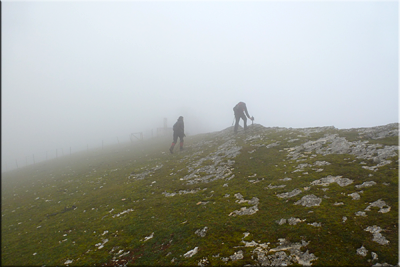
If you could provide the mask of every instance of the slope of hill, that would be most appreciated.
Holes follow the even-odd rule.
[[[126,144],[73,155],[2,174],[2,265],[47,265],[82,265],[113,266],[136,265],[194,265],[198,266],[217,265],[259,265],[266,266],[289,265],[349,266],[397,265],[399,261],[398,228],[398,124],[367,128],[340,130],[333,127],[324,127],[297,129],[287,128],[267,128],[256,124],[234,136],[232,127],[219,132],[186,137],[185,151],[169,154],[170,139],[154,139],[142,143]]]

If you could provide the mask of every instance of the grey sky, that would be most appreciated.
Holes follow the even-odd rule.
[[[333,126],[343,128],[378,126],[398,121],[398,1],[173,1],[87,1],[54,2],[50,1],[2,1],[2,169],[13,169],[18,159],[20,167],[32,163],[32,154],[38,162],[44,159],[46,151],[55,154],[55,149],[78,150],[101,145],[102,139],[106,143],[126,142],[130,133],[143,131],[147,134],[163,125],[163,117],[167,118],[170,127],[180,115],[185,117],[186,131],[192,134],[222,130],[232,125],[234,105],[240,101],[246,101],[250,115],[255,116],[255,122],[267,127],[302,127]]]

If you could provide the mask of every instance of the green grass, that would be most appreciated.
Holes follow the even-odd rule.
[[[99,265],[112,266],[118,263],[132,265],[197,265],[201,259],[206,258],[210,265],[240,265],[257,263],[251,258],[253,247],[243,247],[243,232],[251,233],[245,240],[266,243],[272,248],[279,245],[278,238],[284,238],[294,243],[303,241],[311,242],[302,251],[308,251],[319,258],[311,264],[321,266],[370,266],[375,262],[398,264],[398,157],[391,159],[393,163],[380,167],[376,173],[362,168],[361,160],[351,155],[306,155],[305,161],[297,162],[288,158],[286,149],[334,132],[353,141],[359,140],[355,133],[330,128],[323,132],[312,133],[307,136],[297,129],[250,127],[249,132],[231,137],[241,149],[231,169],[234,178],[228,181],[221,179],[206,183],[188,184],[180,179],[191,173],[188,169],[196,163],[200,164],[197,168],[221,164],[208,157],[217,152],[217,148],[229,139],[224,135],[216,133],[199,135],[186,138],[184,152],[169,153],[170,138],[160,138],[134,144],[130,143],[67,156],[2,174],[2,265],[48,266],[63,265],[68,260],[74,260],[71,264],[80,266]],[[252,207],[247,203],[236,203],[235,193],[241,193],[246,201],[259,197],[258,213],[247,216],[229,216],[230,213],[243,207]],[[311,182],[329,175],[345,177],[354,180],[353,184],[341,188],[337,183],[326,186],[310,186]],[[367,212],[367,217],[355,216],[356,211],[362,211],[372,202],[381,199],[391,206],[391,211],[383,214],[374,208]],[[382,235],[391,243],[387,247],[372,241],[372,233],[364,231],[367,226],[379,225],[383,230]],[[293,204],[310,193],[323,199],[320,206],[309,208]],[[308,167],[299,172],[294,172],[300,163],[312,163],[319,161],[329,161],[331,165],[319,167]],[[242,260],[224,262],[221,258],[230,256],[241,249],[245,253]],[[291,191],[297,188],[303,190],[300,194],[288,199],[277,198],[277,194]],[[299,218],[306,221],[293,225],[285,224],[279,225],[276,221],[292,217]],[[371,144],[382,141],[382,145],[399,145],[393,137],[380,140],[369,140]],[[376,182],[375,186],[359,189],[353,186],[372,180]],[[366,257],[358,256],[355,251],[363,245],[369,251]],[[192,257],[185,259],[184,254],[197,246],[200,251]],[[205,237],[196,236],[195,231],[208,226],[208,231]],[[347,194],[362,191],[360,200],[354,200]],[[269,184],[275,185],[287,184],[284,188],[267,189]],[[306,223],[320,222],[323,227],[313,227]],[[371,251],[379,255],[378,261],[372,261]],[[178,194],[184,191],[196,190],[196,193]],[[164,192],[177,194],[171,197],[165,197]],[[269,148],[264,146],[278,142],[277,146]],[[140,180],[135,178],[146,172],[146,176]],[[334,202],[344,202],[342,206],[334,206]],[[278,180],[290,176],[291,181]],[[323,172],[315,172],[315,168],[322,168]],[[347,221],[343,224],[342,217],[347,216]],[[153,233],[153,238],[145,241]]]

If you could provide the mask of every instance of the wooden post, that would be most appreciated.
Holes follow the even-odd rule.
[[[27,162],[27,155],[26,158],[26,167],[28,163]]]

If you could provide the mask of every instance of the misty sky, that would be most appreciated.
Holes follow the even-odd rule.
[[[182,115],[185,119],[186,133],[193,134],[223,130],[233,124],[233,105],[240,101],[245,102],[254,121],[266,127],[303,127],[334,126],[338,128],[352,128],[384,125],[398,121],[398,50],[398,1],[173,1],[87,1],[2,1],[2,86],[1,90],[2,154],[2,169],[13,169],[18,159],[19,167],[32,164],[34,155],[36,162],[43,161],[48,150],[48,157],[55,157],[55,150],[74,151],[113,143],[127,142],[131,132],[144,132],[145,137],[163,125],[163,118],[167,118],[169,128]]]

